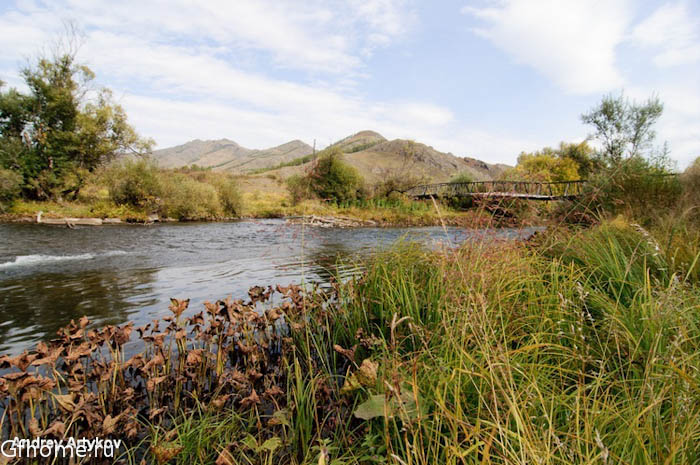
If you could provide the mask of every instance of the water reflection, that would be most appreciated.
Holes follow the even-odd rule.
[[[155,272],[146,270],[107,270],[63,274],[41,273],[0,281],[0,344],[0,352],[15,351],[9,344],[22,346],[45,335],[53,335],[61,327],[71,320],[86,315],[95,322],[101,324],[120,324],[128,320],[130,315],[142,307],[157,304],[157,299],[147,297],[155,276]]]

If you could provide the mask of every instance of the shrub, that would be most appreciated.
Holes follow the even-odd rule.
[[[686,204],[698,208],[700,205],[700,157],[698,157],[683,173],[680,178],[683,187],[684,199]]]
[[[240,216],[242,209],[242,201],[240,192],[232,179],[222,179],[216,181],[214,185],[221,205],[222,212],[227,215],[232,216]]]
[[[23,179],[21,175],[14,171],[0,168],[0,210],[3,210],[3,204],[8,203],[20,194]]]
[[[163,187],[161,182],[158,168],[152,160],[141,158],[136,160],[128,159],[109,167],[105,172],[105,176],[111,198],[117,205],[130,205],[136,207],[149,207],[154,208],[159,198],[162,194]]]
[[[338,202],[344,202],[354,200],[362,196],[363,181],[358,171],[353,167],[344,162],[341,157],[342,153],[336,146],[320,154],[311,171],[308,175],[311,189],[317,196],[324,200],[332,200]]]
[[[614,214],[625,213],[643,222],[647,222],[656,218],[659,213],[673,207],[678,203],[682,190],[679,179],[670,170],[668,161],[664,159],[651,159],[635,156],[621,161],[616,167],[603,170],[591,178],[588,187],[588,191],[581,202],[602,214]]]
[[[308,174],[304,176],[298,175],[291,176],[287,181],[287,186],[294,204],[302,200],[313,197],[338,202],[347,202],[367,197],[367,192],[362,178],[357,170],[343,161],[341,150],[335,146],[320,153]]]
[[[225,215],[230,216],[239,216],[242,209],[242,198],[233,175],[223,172],[215,172],[208,169],[198,169],[185,172],[187,175],[198,182],[212,185],[215,189],[219,199],[221,212]]]
[[[523,152],[519,155],[517,165],[513,168],[504,172],[502,177],[506,179],[535,181],[540,182],[551,182],[575,180],[580,179],[577,162],[571,158],[561,156],[550,148],[546,148],[541,151],[530,153]]]
[[[173,173],[163,185],[163,196],[161,210],[166,216],[182,220],[201,220],[222,217],[222,206],[216,189],[213,185],[201,182],[181,173]]]
[[[466,171],[463,171],[458,173],[451,178],[449,182],[452,183],[465,183],[474,182],[475,180],[472,174]]]
[[[313,195],[308,177],[296,174],[289,177],[286,182],[288,191],[289,191],[293,206],[304,200],[312,197]]]

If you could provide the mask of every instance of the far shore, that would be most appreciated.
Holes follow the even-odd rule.
[[[0,214],[0,224],[41,224],[70,227],[79,226],[149,225],[164,223],[214,223],[244,221],[251,221],[265,219],[278,219],[285,220],[291,224],[301,224],[309,226],[325,228],[393,227],[417,227],[442,226],[478,228],[485,227],[500,227],[533,226],[533,224],[528,224],[505,222],[464,211],[461,215],[450,214],[443,217],[435,216],[388,218],[377,217],[371,219],[358,215],[347,214],[269,215],[252,215],[202,220],[195,220],[168,218],[162,218],[155,215],[144,218],[124,218],[74,217],[48,216],[44,214],[32,216],[30,215]]]

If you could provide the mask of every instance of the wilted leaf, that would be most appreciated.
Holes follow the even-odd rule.
[[[290,426],[287,410],[283,409],[282,410],[278,410],[273,413],[272,417],[267,424],[271,425],[279,425]]]
[[[358,379],[362,385],[367,387],[375,384],[377,379],[378,364],[374,362],[369,359],[365,359],[362,363],[358,371]]]
[[[357,346],[356,344],[352,349],[346,349],[341,346],[337,344],[333,344],[333,349],[347,358],[352,362],[354,363],[355,361],[355,354]]]
[[[74,395],[72,394],[67,394],[65,395],[54,395],[54,397],[57,402],[62,409],[71,414],[75,410]]]
[[[369,359],[365,359],[358,370],[354,373],[347,375],[341,390],[341,394],[345,394],[361,388],[362,387],[370,387],[376,384],[377,376],[378,364]]]
[[[65,433],[66,428],[64,423],[60,421],[56,421],[51,425],[44,431],[44,435],[53,435],[57,437],[62,437]]]
[[[343,386],[341,387],[340,394],[346,394],[361,388],[362,386],[359,381],[355,373],[351,373],[353,374],[346,375]]]
[[[225,449],[220,452],[220,453],[216,461],[215,460],[215,465],[234,465],[234,460],[230,452],[226,449]]]
[[[241,406],[245,408],[247,408],[253,405],[258,404],[260,403],[260,399],[255,390],[253,388],[251,394],[247,397],[241,400]]]
[[[232,395],[229,394],[225,395],[219,396],[212,400],[211,403],[214,408],[219,409],[223,408],[225,404],[227,401],[231,396]]]
[[[170,443],[164,443],[157,445],[151,447],[151,451],[155,457],[158,464],[162,465],[168,462],[178,455],[184,447]]]
[[[35,418],[31,418],[29,422],[29,432],[33,435],[31,436],[37,437],[41,436],[41,430],[39,426],[38,420]]]
[[[114,417],[110,416],[112,415],[107,415],[104,419],[102,427],[102,431],[103,435],[108,435],[112,434],[115,430],[118,423],[121,417],[121,414]]]
[[[188,365],[196,365],[201,363],[203,358],[202,356],[204,351],[203,349],[194,349],[190,351],[189,350],[186,361]]]
[[[189,299],[184,300],[180,300],[171,298],[171,304],[168,308],[176,315],[174,316],[179,317],[189,305]]]

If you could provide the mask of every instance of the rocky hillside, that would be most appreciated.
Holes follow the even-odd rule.
[[[201,167],[209,167],[219,170],[225,170],[237,173],[245,173],[261,169],[273,167],[312,153],[312,147],[299,140],[294,140],[278,146],[262,150],[250,149],[240,146],[236,142],[226,139],[211,141],[194,140],[178,146],[154,151],[153,156],[160,166],[168,168],[187,166],[195,164]]]
[[[348,163],[357,168],[364,178],[371,184],[385,178],[394,176],[407,177],[427,182],[444,182],[461,173],[467,173],[475,180],[490,180],[496,178],[508,166],[489,164],[477,159],[458,157],[450,153],[441,152],[427,145],[412,141],[399,139],[389,141],[374,131],[362,131],[333,144],[341,149],[344,153],[343,157]],[[298,166],[291,166],[269,171],[265,173],[284,179],[294,174],[302,173],[309,168],[309,163]]]
[[[380,179],[388,175],[404,174],[425,179],[426,181],[437,182],[447,181],[458,173],[468,173],[475,180],[489,180],[501,173],[502,169],[479,160],[458,157],[450,153],[441,152],[421,143],[399,139],[380,143],[361,151],[345,154],[346,160],[360,170],[363,175],[371,181]]]
[[[341,148],[340,149],[346,153],[352,153],[371,148],[372,147],[387,140],[384,137],[378,133],[370,130],[365,130],[347,137],[331,145]]]
[[[489,180],[498,176],[506,166],[489,164],[476,159],[458,157],[450,153],[444,153],[421,143],[399,139],[389,141],[377,132],[366,130],[347,137],[331,145],[341,148],[347,162],[356,167],[369,183],[373,183],[388,176],[406,176],[432,182],[446,181],[460,173],[467,173],[475,180]],[[195,164],[199,166],[228,171],[238,174],[249,174],[265,170],[267,175],[274,175],[282,180],[293,174],[302,172],[308,168],[308,163],[278,168],[281,164],[288,164],[312,153],[312,147],[298,139],[272,148],[261,150],[247,149],[228,139],[213,141],[195,140],[182,145],[153,152],[155,158],[162,167],[180,167]]]
[[[153,156],[160,166],[167,168],[172,168],[192,165],[193,164],[204,167],[213,167],[230,161],[233,159],[239,159],[248,156],[253,150],[242,147],[235,142],[227,139],[213,140],[208,140],[204,141],[197,139],[181,145],[154,151]]]

